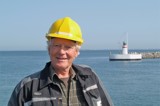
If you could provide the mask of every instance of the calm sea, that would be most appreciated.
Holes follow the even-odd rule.
[[[100,77],[109,93],[115,105],[116,106],[160,106],[160,59],[145,59],[138,61],[109,61],[108,54],[109,56],[109,51],[107,50],[83,50],[75,61],[75,63],[80,64],[85,64],[91,66]],[[40,70],[44,67],[45,63],[49,61],[48,53],[45,51],[1,51],[0,54],[0,106],[7,106],[7,103],[14,88],[19,81],[26,76]],[[143,50],[139,52],[147,52],[150,50]],[[111,51],[115,53],[119,51]]]

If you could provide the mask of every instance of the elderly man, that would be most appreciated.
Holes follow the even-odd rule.
[[[69,17],[65,17],[60,19],[59,19],[53,23],[49,31],[46,35],[46,37],[48,40],[48,51],[51,61],[46,64],[45,68],[38,72],[26,77],[16,86],[8,103],[8,106],[114,106],[109,96],[106,91],[101,84],[101,82],[96,74],[92,70],[90,67],[77,65],[73,64],[74,59],[78,56],[80,48],[83,42],[81,30],[78,24],[73,20]]]

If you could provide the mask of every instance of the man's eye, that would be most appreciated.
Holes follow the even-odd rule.
[[[70,46],[65,46],[66,50],[67,49],[73,48]]]
[[[60,47],[60,45],[59,44],[55,44],[52,46],[56,47]]]

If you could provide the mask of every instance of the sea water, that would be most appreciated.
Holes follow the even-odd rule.
[[[105,50],[81,50],[80,54],[76,60],[73,62],[76,64],[83,64],[88,65],[94,69],[94,70],[102,81],[104,85],[111,97],[113,101],[115,106],[160,106],[160,59],[144,59],[137,61],[109,61],[109,52],[111,51]],[[0,106],[7,106],[7,103],[10,97],[12,92],[16,85],[20,80],[26,76],[38,71],[39,71],[44,68],[45,64],[49,61],[49,57],[47,52],[45,51],[0,51]],[[142,50],[139,52],[148,52],[148,50]],[[118,51],[117,51],[113,51],[111,52],[118,53]],[[150,52],[152,51],[151,49]]]

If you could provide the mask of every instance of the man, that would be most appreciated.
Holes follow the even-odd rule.
[[[54,23],[52,25],[49,31],[46,35],[46,37],[48,40],[48,51],[50,58],[51,61],[46,64],[45,68],[41,71],[31,75],[25,78],[16,86],[8,103],[8,106],[113,106],[113,104],[109,96],[101,84],[101,82],[96,75],[92,70],[92,69],[86,66],[82,66],[73,64],[74,59],[78,56],[79,52],[79,50],[83,42],[81,31],[81,30],[78,24],[73,20],[69,17],[66,17],[59,19]]]

